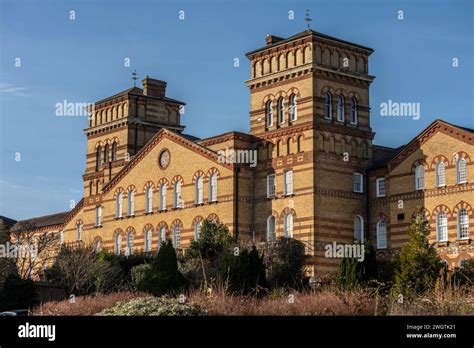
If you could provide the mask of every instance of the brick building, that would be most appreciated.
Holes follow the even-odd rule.
[[[382,258],[392,257],[407,240],[406,230],[415,211],[423,208],[431,229],[430,238],[450,267],[455,267],[464,259],[474,256],[472,233],[474,191],[473,162],[473,130],[436,120],[406,145],[393,149],[373,144],[374,134],[370,124],[369,87],[374,78],[367,69],[372,49],[309,30],[285,39],[267,34],[265,46],[247,54],[251,67],[250,79],[246,83],[250,91],[250,133],[231,132],[204,139],[184,134],[180,111],[184,103],[166,96],[166,82],[145,77],[142,88],[134,87],[94,103],[86,130],[87,150],[83,199],[69,212],[55,216],[53,225],[39,227],[43,230],[59,233],[63,242],[81,241],[119,253],[157,250],[164,239],[171,239],[177,248],[184,250],[199,233],[203,219],[216,219],[226,224],[233,236],[258,242],[283,237],[293,237],[303,241],[310,256],[311,274],[335,271],[339,260],[324,258],[324,246],[333,242],[350,243],[357,239],[371,239]],[[223,151],[237,155],[222,162]],[[255,166],[248,162],[252,154],[257,154]]]

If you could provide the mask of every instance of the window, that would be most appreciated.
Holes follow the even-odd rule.
[[[174,192],[173,207],[176,208],[182,208],[181,193],[181,187],[182,189],[181,181],[177,181],[174,185]]]
[[[285,195],[289,195],[293,194],[293,171],[287,171],[285,172],[284,173],[284,193]]]
[[[97,149],[96,154],[96,170],[100,169],[102,162],[102,150],[100,145]]]
[[[291,213],[290,213],[286,215],[284,219],[284,237],[287,238],[292,238],[293,236],[293,217]]]
[[[363,174],[359,173],[353,173],[353,191],[358,193],[362,193],[363,191]]]
[[[266,104],[266,125],[267,127],[271,127],[273,124],[273,110],[272,101],[268,101]]]
[[[127,195],[128,199],[127,215],[129,216],[133,216],[134,214],[134,195],[135,197],[134,191],[130,190],[129,190]]]
[[[114,249],[115,254],[120,254],[121,250],[121,234],[116,234],[115,238]]]
[[[404,221],[405,217],[405,214],[404,213],[400,213],[398,214],[397,215],[397,221]]]
[[[149,229],[145,231],[145,240],[144,251],[147,252],[151,251],[152,249],[152,231]]]
[[[457,220],[458,226],[458,238],[461,239],[469,239],[469,217],[468,213],[466,209],[460,209],[458,212],[458,222]]]
[[[160,247],[166,240],[166,228],[162,226],[159,232],[158,239],[158,246]]]
[[[385,179],[383,178],[377,178],[376,181],[376,189],[377,187],[376,193],[377,197],[384,197],[385,195]]]
[[[355,240],[363,242],[364,240],[363,223],[363,219],[361,216],[357,215],[354,219],[354,238]]]
[[[377,223],[377,248],[380,249],[386,249],[387,247],[387,225],[385,221],[380,219]]]
[[[60,244],[63,244],[64,242],[64,233],[65,232],[61,231],[59,233],[59,240]]]
[[[276,241],[276,229],[275,218],[272,214],[267,220],[267,241]]]
[[[438,187],[445,186],[445,165],[443,161],[436,163],[436,186]]]
[[[218,174],[214,173],[210,176],[209,181],[209,200],[212,202],[216,202],[217,200],[217,175]]]
[[[95,243],[94,249],[96,253],[99,253],[100,252],[102,248],[102,244],[100,239],[97,239]]]
[[[285,108],[284,99],[283,97],[279,97],[277,105],[278,105],[278,124],[282,124],[285,123]]]
[[[202,221],[198,221],[200,222],[196,222],[194,228],[194,236],[195,240],[198,240],[200,236],[202,228]]]
[[[166,210],[166,200],[167,188],[166,184],[162,184],[160,187],[160,208],[159,206],[160,211],[162,211]]]
[[[353,124],[357,124],[358,122],[358,114],[357,107],[358,109],[357,102],[357,101],[353,96],[350,100],[350,122]]]
[[[124,193],[120,192],[117,194],[116,201],[116,216],[117,218],[121,218],[122,216],[122,208],[123,194]]]
[[[416,189],[417,190],[423,190],[425,187],[424,176],[425,172],[424,167],[423,165],[417,165],[415,171]]]
[[[128,232],[127,237],[127,246],[126,253],[127,255],[131,255],[133,254],[133,250],[134,238],[133,232]]]
[[[116,161],[117,159],[117,143],[115,142],[113,142],[112,147],[112,161]]]
[[[173,229],[173,247],[174,245],[175,249],[179,249],[180,247],[180,240],[181,242],[180,235],[180,227],[176,225],[175,225]]]
[[[327,119],[331,119],[332,117],[332,98],[330,93],[326,93],[325,95],[324,108],[324,117]]]
[[[344,122],[344,113],[345,115],[344,108],[344,100],[343,96],[338,96],[337,105],[337,120],[340,122]]]
[[[297,118],[297,102],[296,95],[294,94],[292,94],[289,99],[289,120],[291,121],[295,121]]]
[[[196,195],[195,200],[196,204],[200,204],[203,203],[203,178],[204,177],[200,176],[198,177],[197,177],[195,186],[196,191]]]
[[[104,150],[104,162],[105,164],[109,162],[109,144],[106,144]]]
[[[103,207],[99,206],[97,207],[96,208],[96,218],[95,225],[97,226],[101,226],[102,224],[102,208]]]
[[[271,174],[267,175],[267,196],[268,198],[273,197],[276,195],[276,175],[274,174]]]
[[[437,226],[437,234],[438,240],[439,242],[443,242],[447,241],[448,237],[448,222],[446,214],[442,211],[438,213],[437,218],[436,224]]]
[[[459,158],[457,161],[456,165],[457,181],[458,184],[465,183],[467,182],[467,173],[466,160],[463,158]]]
[[[80,223],[79,222],[76,226],[76,239],[77,241],[81,241],[82,239],[83,225]]]
[[[150,213],[153,211],[153,188],[150,186],[146,188],[146,198],[145,196],[146,202],[145,212]]]

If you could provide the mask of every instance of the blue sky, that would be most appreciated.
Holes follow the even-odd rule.
[[[229,0],[169,1],[48,1],[0,0],[0,215],[20,219],[68,210],[71,200],[79,201],[82,195],[82,176],[85,165],[86,140],[82,131],[88,122],[85,117],[55,117],[55,104],[64,100],[76,102],[94,102],[132,86],[131,74],[134,68],[141,79],[145,74],[168,82],[167,95],[188,103],[183,121],[187,132],[202,138],[232,130],[248,132],[249,94],[244,82],[249,78],[249,66],[244,53],[264,45],[266,33],[287,37],[305,30],[304,13],[309,7],[313,19],[312,28],[323,33],[371,47],[375,50],[369,62],[370,74],[377,76],[371,87],[372,126],[376,134],[375,143],[395,147],[408,141],[436,118],[468,127],[474,127],[474,72],[473,67],[474,1],[398,0],[265,1]],[[416,121],[405,118],[379,116],[379,105],[390,100],[404,102],[417,102],[421,104],[421,119]],[[233,67],[234,58],[240,58],[240,68]],[[131,67],[124,67],[124,60],[127,56],[131,61]],[[179,10],[184,10],[186,20],[179,20]],[[397,20],[398,10],[403,10],[404,20]],[[453,58],[459,58],[459,67],[452,67]],[[69,20],[70,10],[75,11],[76,20]],[[295,20],[289,20],[287,13],[295,11]],[[21,58],[21,67],[15,67],[15,58]],[[20,153],[21,161],[15,161],[15,153]]]

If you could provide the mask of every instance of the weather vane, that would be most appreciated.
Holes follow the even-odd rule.
[[[304,20],[307,22],[308,31],[310,28],[310,22],[312,22],[312,19],[310,18],[309,9],[306,10],[306,16]]]
[[[134,87],[136,87],[136,80],[138,80],[137,74],[135,69],[132,74],[132,75],[131,79],[134,80]]]

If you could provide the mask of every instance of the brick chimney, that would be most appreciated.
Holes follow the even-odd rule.
[[[151,77],[146,76],[142,81],[143,87],[143,94],[147,96],[161,98],[165,96],[166,84],[166,82],[164,81],[159,80],[150,78]]]

